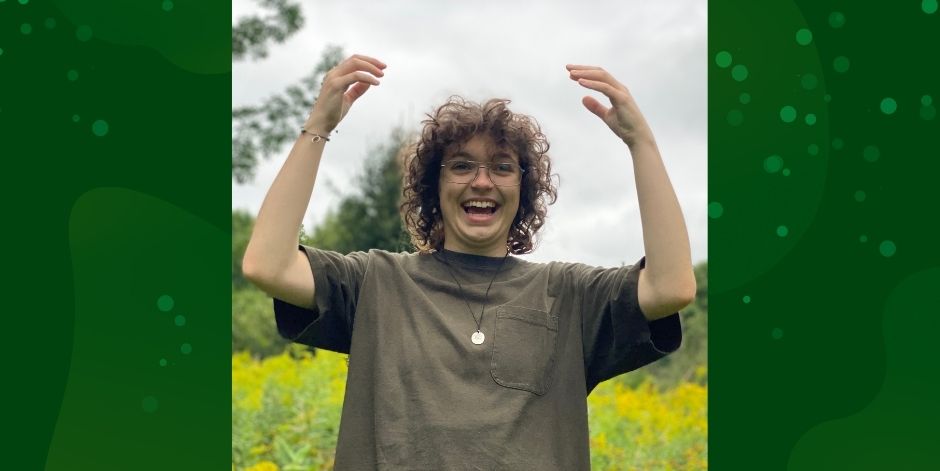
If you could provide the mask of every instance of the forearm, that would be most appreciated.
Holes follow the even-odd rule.
[[[680,298],[688,297],[690,291],[694,295],[695,283],[691,260],[691,253],[688,233],[680,206],[654,139],[651,135],[647,138],[635,140],[630,147],[633,162],[646,258],[645,271],[651,286],[658,293],[673,293]]]
[[[257,217],[249,243],[246,249],[243,261],[243,270],[248,277],[256,277],[275,276],[295,254],[299,240],[299,230],[312,194],[322,154],[326,143],[322,141],[313,144],[309,134],[303,134],[296,140],[286,160],[267,193]]]

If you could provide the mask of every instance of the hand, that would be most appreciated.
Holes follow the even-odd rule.
[[[359,54],[354,54],[338,64],[324,76],[319,95],[307,120],[304,127],[309,131],[325,134],[332,132],[347,113],[352,104],[368,90],[371,85],[379,85],[379,81],[375,77],[383,77],[384,73],[381,69],[387,68],[385,64],[377,59]]]
[[[570,78],[587,88],[601,92],[609,98],[612,107],[608,108],[592,97],[586,96],[582,98],[583,105],[590,111],[602,119],[618,137],[631,147],[637,142],[646,140],[653,141],[652,132],[627,88],[619,82],[609,73],[600,67],[568,64],[566,68],[569,72]]]

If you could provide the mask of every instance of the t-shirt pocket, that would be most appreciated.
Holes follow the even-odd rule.
[[[558,318],[544,311],[516,306],[499,306],[497,312],[491,368],[492,378],[501,386],[528,391],[540,395],[546,394],[553,378],[558,330]]]

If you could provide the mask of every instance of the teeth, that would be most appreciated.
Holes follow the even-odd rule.
[[[488,208],[495,207],[495,203],[489,201],[485,202],[479,201],[469,201],[464,204],[464,207],[468,207],[470,206],[482,208]]]

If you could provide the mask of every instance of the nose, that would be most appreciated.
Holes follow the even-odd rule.
[[[471,183],[471,187],[475,188],[479,188],[483,189],[493,187],[494,183],[489,173],[489,168],[484,165],[479,165],[476,173]]]

